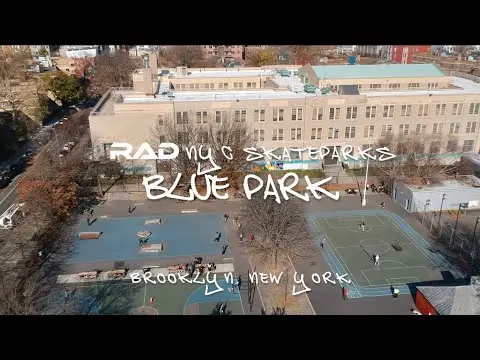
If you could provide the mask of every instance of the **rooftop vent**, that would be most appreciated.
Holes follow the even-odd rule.
[[[321,89],[321,94],[324,95],[325,95],[331,92],[333,90],[330,87],[326,87]]]
[[[290,76],[290,72],[287,70],[279,70],[278,72],[280,76],[284,77],[288,77]]]
[[[316,87],[313,85],[309,84],[305,84],[304,87],[304,91],[307,93],[315,93],[316,91]]]

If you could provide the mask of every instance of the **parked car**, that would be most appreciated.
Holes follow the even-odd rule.
[[[5,171],[0,174],[0,189],[2,189],[6,187],[10,184],[11,180],[10,174],[6,171]]]

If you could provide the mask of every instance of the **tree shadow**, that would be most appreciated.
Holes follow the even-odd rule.
[[[232,315],[232,310],[226,308],[227,306],[227,302],[218,302],[215,306],[210,315]]]

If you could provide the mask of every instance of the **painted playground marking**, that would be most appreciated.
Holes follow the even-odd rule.
[[[316,213],[311,218],[311,223],[318,232],[316,235],[317,240],[322,236],[327,239],[331,249],[325,249],[322,254],[332,270],[342,268],[346,269],[354,281],[350,290],[351,295],[358,293],[358,297],[369,296],[385,296],[390,295],[389,289],[379,289],[380,285],[360,286],[354,275],[338,252],[336,247],[325,232],[322,225],[325,225],[333,228],[327,219],[326,213]],[[379,216],[372,211],[367,213],[366,216],[370,217],[376,217],[381,224],[370,225],[373,227],[392,226],[401,233],[403,241],[407,243],[401,245],[413,245],[420,253],[422,257],[426,257],[428,262],[434,266],[433,270],[437,270],[441,267],[435,263],[430,257],[426,255],[426,249],[423,250],[424,244],[429,245],[423,238],[417,240],[420,236],[407,224],[397,223],[397,221],[403,221],[403,219],[398,220],[391,217],[398,215],[387,213],[378,214],[384,217],[388,217],[387,221],[382,221]],[[358,211],[356,216],[346,219],[337,218],[337,216],[343,216],[350,217],[351,212],[345,211],[332,216],[338,223],[347,222],[358,221]],[[398,265],[404,266],[399,269],[418,269],[422,268],[428,270],[427,266],[409,266],[397,261]],[[400,291],[408,293],[408,287],[406,284]],[[379,268],[370,270],[373,271],[387,270],[392,268]],[[416,277],[404,278],[410,282],[414,279],[419,279]],[[362,272],[363,277],[371,284],[367,276]],[[421,244],[416,241],[423,241]],[[390,286],[388,283],[384,287]],[[324,220],[323,224],[321,220]]]
[[[104,215],[99,217],[102,219],[105,219],[109,217],[108,215]]]
[[[141,306],[143,307],[134,308],[134,309],[130,311],[129,315],[159,315],[158,310],[155,309],[155,308],[148,306]]]
[[[145,204],[143,203],[135,203],[132,205],[136,206],[140,206]]]
[[[182,210],[181,213],[197,213],[198,211],[198,209],[189,209],[185,210]]]
[[[417,280],[412,282],[414,283],[418,283],[421,281],[416,277],[401,277],[399,278],[387,278],[385,279],[389,285],[406,284],[410,282],[408,281],[401,281],[399,283],[398,280],[407,279],[412,279]],[[392,282],[389,280],[393,280],[398,282],[393,282]]]
[[[407,267],[403,267],[385,268],[375,268],[363,270],[361,271],[364,272],[378,271],[387,270],[398,270],[403,269],[401,270],[410,269],[420,269],[422,268],[428,271],[428,268],[425,266],[411,266]]]
[[[372,252],[372,257],[374,253],[378,254],[382,254],[386,253],[390,251],[391,245],[386,242],[386,241],[379,239],[365,239],[360,241],[359,245],[368,253]],[[365,245],[365,241],[366,243],[368,241],[374,241],[378,242],[377,244]],[[379,251],[381,250],[376,250],[372,251],[371,249],[373,248],[377,248],[378,247],[383,247],[381,248],[385,250]]]

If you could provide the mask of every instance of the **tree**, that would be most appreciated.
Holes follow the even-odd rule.
[[[204,151],[210,148],[215,164],[222,168],[220,175],[234,178],[240,172],[246,170],[247,164],[246,155],[243,149],[253,146],[254,142],[245,122],[242,121],[240,112],[229,118],[227,112],[220,113],[218,118],[213,119],[206,111],[180,112],[175,120],[170,118],[164,119],[162,124],[157,124],[152,131],[152,141],[157,145],[163,142],[171,142],[177,144],[181,150],[179,156],[170,162],[170,166],[173,172],[182,173],[187,182],[197,170],[197,162],[194,158],[190,159],[184,149],[194,147],[198,149],[202,144]],[[231,149],[231,161],[223,155],[222,149],[225,145]]]
[[[304,212],[303,203],[292,200],[284,201],[278,204],[272,196],[265,198],[262,193],[258,192],[254,194],[250,200],[244,198],[240,211],[240,221],[242,224],[242,229],[246,237],[252,235],[254,236],[253,241],[247,241],[248,249],[252,256],[257,258],[263,264],[272,264],[277,268],[280,259],[303,259],[308,258],[313,251],[314,244]]]
[[[48,51],[45,47],[41,47],[38,52],[38,54],[42,56],[46,56],[50,54],[49,53]]]
[[[45,74],[42,79],[42,82],[45,90],[50,92],[54,95],[56,99],[60,100],[63,106],[67,105],[71,102],[77,100],[81,97],[82,91],[80,84],[77,78],[73,76],[68,75],[60,71],[56,71],[54,72]]]
[[[397,156],[390,160],[375,163],[375,172],[379,179],[385,181],[388,186],[392,185],[394,180],[400,180],[421,185],[438,182],[442,178],[455,172],[458,166],[441,155],[446,152],[454,152],[458,151],[457,141],[454,137],[446,138],[439,135],[431,135],[427,137],[418,135],[408,136],[393,136],[389,135],[381,138],[378,142],[376,148],[387,147]]]
[[[96,57],[94,60],[94,67],[90,78],[91,84],[91,89],[94,94],[102,95],[111,87],[132,87],[132,80],[131,73],[141,65],[133,58],[131,58],[127,52],[123,50],[118,50],[112,53],[108,52],[104,52]]]
[[[73,59],[75,64],[75,75],[79,78],[88,78],[91,76],[95,66],[94,59],[95,58],[87,57],[82,57],[84,58],[79,58]]]
[[[190,68],[195,67],[204,67],[206,59],[205,59],[203,50],[201,46],[184,46],[171,46],[167,48],[160,53],[160,62],[167,66],[185,66]]]
[[[260,67],[268,65],[272,65],[276,63],[276,54],[274,50],[270,48],[266,49],[248,51],[246,61],[248,66],[256,67]]]
[[[310,64],[314,65],[316,61],[316,57],[320,54],[319,50],[314,46],[296,45],[293,46],[289,46],[287,50],[291,59],[293,60],[294,64],[299,65],[303,65]]]
[[[455,51],[458,56],[458,61],[461,61],[465,59],[472,47],[471,46],[463,45],[456,45],[455,47]]]

